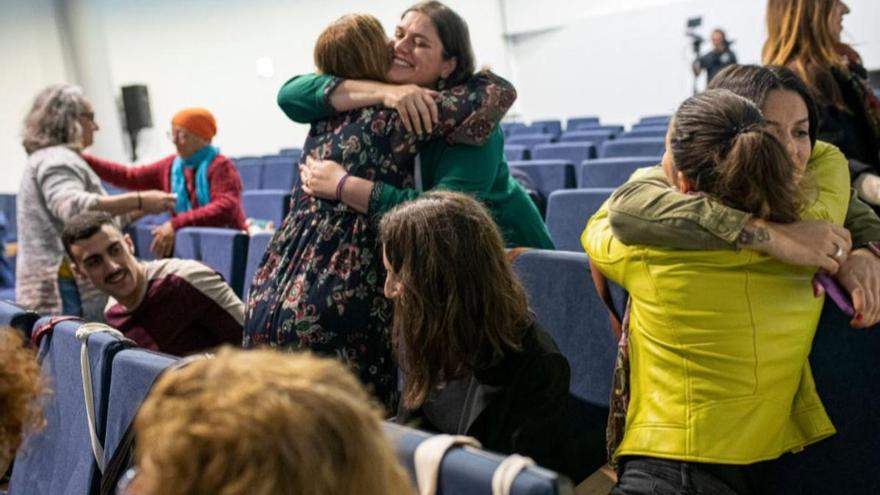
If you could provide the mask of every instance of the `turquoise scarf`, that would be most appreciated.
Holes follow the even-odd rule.
[[[177,194],[176,213],[184,213],[190,211],[192,207],[186,185],[186,181],[183,168],[195,168],[196,194],[199,206],[206,206],[210,201],[210,188],[207,177],[207,171],[210,164],[219,152],[219,149],[208,144],[194,153],[188,158],[184,160],[179,155],[175,157],[171,169],[171,192]]]

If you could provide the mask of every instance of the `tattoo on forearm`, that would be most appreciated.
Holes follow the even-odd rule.
[[[768,230],[764,227],[745,227],[738,236],[737,240],[742,245],[749,245],[765,243],[770,241],[770,235]]]

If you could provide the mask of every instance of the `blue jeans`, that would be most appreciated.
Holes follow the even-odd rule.
[[[82,310],[81,301],[77,285],[75,279],[66,277],[59,277],[58,280],[59,290],[62,303],[62,314],[72,316],[82,316]]]
[[[618,484],[610,494],[615,495],[638,495],[649,494],[668,495],[677,494],[700,495],[749,495],[758,493],[754,472],[756,465],[744,466],[696,463],[645,457],[621,458],[618,476]]]

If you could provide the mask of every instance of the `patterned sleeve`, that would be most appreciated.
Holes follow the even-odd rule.
[[[489,71],[481,71],[470,78],[464,83],[440,92],[437,101],[439,115],[438,124],[434,126],[431,133],[418,136],[405,130],[399,118],[393,119],[393,149],[399,153],[415,153],[417,144],[434,139],[441,138],[452,144],[465,144],[479,146],[486,143],[502,118],[516,99],[516,91],[509,82]]]

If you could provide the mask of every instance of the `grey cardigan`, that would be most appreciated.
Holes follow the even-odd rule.
[[[107,194],[99,178],[90,168],[79,153],[65,146],[54,146],[35,151],[29,155],[17,198],[18,241],[16,265],[16,299],[19,304],[45,315],[60,314],[62,308],[58,285],[58,272],[65,255],[61,238],[64,223],[79,212],[92,209],[100,197]],[[85,319],[92,321],[103,321],[103,308],[108,299],[87,281],[77,280]]]

